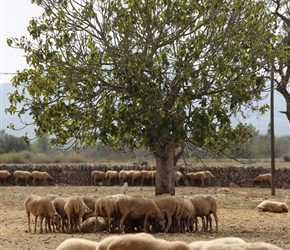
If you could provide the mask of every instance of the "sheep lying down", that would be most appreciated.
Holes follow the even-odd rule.
[[[284,212],[288,213],[289,210],[287,204],[283,202],[280,202],[268,200],[265,200],[259,204],[256,208],[257,211],[260,212],[266,212],[280,213]]]
[[[242,239],[238,237],[226,237],[222,238],[218,238],[213,240],[207,241],[197,241],[189,243],[189,246],[191,250],[282,250],[282,249],[274,245],[268,243],[262,242],[247,242]]]

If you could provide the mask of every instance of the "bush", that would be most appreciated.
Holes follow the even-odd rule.
[[[0,158],[0,163],[5,163],[10,164],[14,163],[16,164],[27,163],[30,161],[27,158],[27,151],[22,151],[24,152],[16,152],[12,153],[2,154]]]
[[[290,156],[284,156],[284,161],[286,162],[290,162]]]

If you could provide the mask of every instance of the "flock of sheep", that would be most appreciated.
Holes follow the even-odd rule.
[[[32,194],[24,200],[24,205],[28,220],[28,232],[31,232],[30,219],[31,214],[35,216],[34,232],[36,232],[37,219],[40,218],[40,228],[39,232],[43,233],[43,218],[45,221],[45,232],[51,231],[51,224],[54,230],[70,233],[77,232],[90,233],[107,230],[109,233],[114,232],[125,233],[140,232],[151,233],[163,232],[165,233],[170,232],[174,233],[195,232],[198,228],[197,217],[202,218],[202,231],[207,231],[209,225],[212,232],[212,224],[211,213],[214,217],[216,226],[215,231],[218,231],[217,204],[216,198],[211,195],[197,195],[190,197],[173,196],[165,194],[151,198],[146,198],[142,196],[131,196],[123,194],[119,194],[99,197],[99,198],[88,196],[81,197],[76,195],[65,198],[55,195],[49,194],[44,197]]]
[[[192,233],[198,230],[198,216],[201,220],[201,231],[213,231],[211,214],[215,221],[215,231],[218,232],[217,200],[213,195],[175,196],[165,194],[151,198],[146,198],[142,196],[135,196],[125,195],[128,187],[128,181],[132,185],[143,184],[145,180],[155,186],[155,171],[142,170],[138,171],[132,170],[128,171],[123,170],[119,171],[93,171],[91,175],[92,181],[95,186],[97,181],[106,182],[108,186],[114,181],[116,185],[125,183],[121,194],[98,197],[73,195],[67,198],[51,194],[40,196],[32,194],[25,199],[24,204],[28,222],[28,232],[31,232],[30,219],[31,215],[35,216],[34,227],[34,232],[37,232],[37,221],[39,217],[39,233],[60,231],[67,233],[93,233],[101,231],[106,231],[110,233],[123,233],[118,236],[110,236],[99,242],[73,238],[65,240],[56,250],[75,249],[83,250],[87,249],[102,250],[111,249],[120,250],[142,249],[188,250],[201,249],[205,250],[236,249],[281,249],[270,244],[264,243],[247,243],[239,238],[222,238],[211,241],[197,241],[189,244],[179,241],[167,241],[156,238],[150,234],[159,232],[170,233]],[[23,179],[27,185],[29,177],[33,177],[33,186],[36,180],[41,180],[44,186],[47,179],[53,180],[52,176],[45,172],[35,171],[31,172],[18,170],[13,173],[16,185],[18,180]],[[257,211],[288,212],[288,207],[286,203],[266,200],[257,206]],[[209,184],[213,176],[210,171],[201,171],[185,174],[192,182],[198,180],[202,185]],[[257,177],[252,181],[266,181],[270,182],[271,174],[264,174]],[[6,170],[0,170],[0,179],[6,180],[11,174]],[[176,170],[175,175],[175,183],[177,187],[183,174]],[[43,231],[43,220],[45,224]]]
[[[96,170],[91,172],[91,176],[92,184],[96,186],[97,181],[103,184],[111,185],[115,185],[122,184],[126,182],[132,186],[137,185],[143,186],[145,182],[151,184],[153,187],[155,184],[156,170],[144,170],[138,171],[140,170],[122,170],[119,172],[111,170],[105,172]],[[209,185],[211,184],[211,181],[214,176],[210,171],[206,170],[207,171],[189,172],[184,175],[179,171],[175,171],[175,185],[178,186],[181,179],[186,178],[189,182],[192,187],[195,184],[202,186]],[[25,181],[25,185],[28,185],[28,181],[31,177],[33,179],[32,184],[35,185],[37,180],[41,181],[42,185],[45,185],[47,180],[55,180],[49,173],[41,171],[35,171],[31,172],[27,171],[17,170],[13,174],[14,179],[17,186],[20,179],[21,180]],[[261,174],[253,179],[253,183],[258,182],[261,186],[262,182],[267,182],[271,186],[272,177],[270,173]],[[8,170],[0,170],[0,179],[2,179],[4,185],[6,185],[6,181],[9,176],[12,176]]]

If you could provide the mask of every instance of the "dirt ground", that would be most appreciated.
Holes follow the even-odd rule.
[[[276,196],[271,196],[270,190],[265,188],[228,188],[230,192],[219,192],[218,188],[208,187],[204,188],[192,187],[176,187],[176,195],[183,195],[190,196],[195,194],[208,193],[213,195],[217,198],[218,206],[219,232],[215,233],[204,233],[199,231],[194,233],[176,234],[165,234],[161,233],[153,235],[157,238],[162,238],[168,240],[181,240],[188,243],[198,240],[210,240],[216,238],[231,236],[240,237],[249,242],[260,241],[267,242],[278,246],[286,250],[290,248],[290,213],[278,214],[265,212],[261,213],[255,211],[256,206],[265,199],[283,201],[288,194],[290,198],[290,190],[276,189]],[[41,186],[37,187],[27,186],[0,186],[0,193],[1,197],[0,206],[0,250],[11,250],[31,250],[54,249],[64,240],[68,238],[75,237],[99,241],[108,236],[108,233],[104,232],[93,234],[81,234],[51,233],[27,233],[27,218],[23,206],[23,202],[29,194],[36,194],[40,195],[55,194],[65,197],[72,195],[93,195],[98,197],[110,194],[115,194],[120,193],[122,187],[116,186],[112,187],[100,186],[96,187],[92,186]],[[129,187],[127,195],[142,195],[145,197],[154,197],[154,187],[138,187]],[[34,222],[33,218],[32,227]]]

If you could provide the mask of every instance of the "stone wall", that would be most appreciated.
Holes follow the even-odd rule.
[[[7,170],[12,174],[7,180],[7,185],[15,185],[13,174],[15,170],[25,170],[31,172],[36,170],[39,171],[45,171],[54,177],[54,181],[48,180],[47,185],[78,185],[83,186],[92,185],[91,176],[91,171],[98,170],[106,172],[108,170],[115,170],[119,172],[121,169],[128,170],[153,170],[153,167],[136,166],[138,165],[128,166],[123,165],[117,166],[112,166],[93,164],[52,164],[48,165],[44,164],[0,164],[0,170]],[[252,179],[260,174],[269,173],[271,168],[247,166],[234,167],[236,166],[208,166],[206,167],[192,167],[188,169],[183,169],[179,170],[183,173],[183,178],[180,182],[180,185],[189,185],[189,181],[185,175],[187,171],[192,172],[203,170],[210,170],[214,176],[211,185],[217,187],[222,186],[226,187],[229,186],[252,187],[253,185]],[[290,167],[276,169],[276,188],[290,188]],[[264,183],[261,187],[269,187],[268,183]],[[24,185],[24,182],[19,181],[19,185]],[[31,184],[33,180],[29,179],[29,184]],[[143,183],[146,185],[150,185],[150,183]],[[254,185],[259,185],[259,183],[255,183]],[[197,183],[193,185],[198,185]]]

